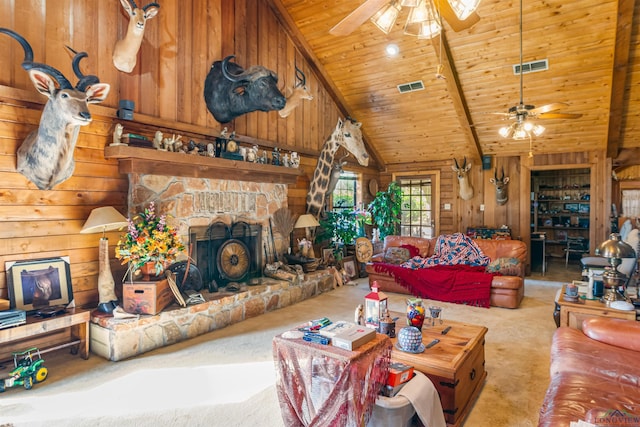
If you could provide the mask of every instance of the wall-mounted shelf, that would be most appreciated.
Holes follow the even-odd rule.
[[[177,176],[197,178],[206,178],[268,183],[295,184],[301,173],[299,169],[265,164],[260,164],[240,161],[163,151],[147,148],[133,147],[125,145],[105,146],[105,159],[118,159],[120,173],[150,174],[168,176]]]

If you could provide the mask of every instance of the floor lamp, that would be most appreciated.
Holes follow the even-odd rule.
[[[113,207],[101,207],[92,210],[80,233],[85,234],[102,232],[103,234],[99,242],[99,269],[98,284],[99,302],[97,311],[111,314],[118,305],[118,301],[115,292],[115,284],[110,267],[108,245],[108,241],[105,232],[123,228],[128,225],[128,220]]]

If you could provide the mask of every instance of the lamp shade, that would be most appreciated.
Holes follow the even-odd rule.
[[[615,258],[619,259],[624,258],[632,258],[636,256],[634,249],[628,244],[621,240],[621,237],[619,233],[611,233],[609,240],[604,241],[596,250],[596,254],[606,258]]]
[[[294,228],[298,228],[315,227],[320,226],[319,222],[317,220],[313,215],[309,214],[303,214],[298,218],[294,226]]]
[[[82,234],[86,234],[102,232],[119,229],[128,225],[127,219],[114,208],[110,206],[108,207],[102,207],[93,209],[80,232]]]

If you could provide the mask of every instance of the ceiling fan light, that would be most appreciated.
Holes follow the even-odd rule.
[[[526,122],[523,122],[522,126],[525,132],[530,132],[533,130],[534,126],[534,124],[533,123],[529,121],[524,121]]]
[[[478,7],[481,0],[448,0],[448,2],[454,12],[458,18],[462,21],[466,20]]]
[[[529,136],[528,132],[523,128],[521,127],[519,127],[514,131],[512,139],[513,138],[515,140],[523,140],[528,138]]]
[[[512,132],[512,126],[505,126],[499,129],[499,133],[503,138],[507,138],[511,136]]]
[[[395,23],[400,13],[401,7],[397,2],[393,1],[388,5],[382,8],[371,18],[371,22],[379,28],[384,34],[389,34]]]
[[[432,38],[440,33],[442,27],[440,21],[430,0],[424,0],[415,8],[411,9],[404,28],[404,34],[416,36],[422,39],[428,38]]]
[[[535,136],[539,136],[543,134],[545,130],[545,127],[541,125],[537,124],[533,127],[532,131]]]

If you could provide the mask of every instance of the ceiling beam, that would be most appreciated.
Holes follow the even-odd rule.
[[[323,66],[313,52],[311,47],[299,31],[293,20],[280,0],[265,0],[282,26],[285,31],[291,39],[293,43],[308,63],[309,67],[316,75],[318,79],[336,104],[341,113],[346,117],[352,116],[346,107],[346,101],[326,72]],[[372,145],[367,142],[366,130],[362,128],[363,139],[368,152],[376,163],[379,170],[384,170],[386,166],[379,153]]]
[[[607,157],[614,159],[618,156],[622,139],[623,123],[623,113],[629,108],[625,108],[625,90],[627,83],[629,57],[635,0],[619,0],[618,5],[615,48],[613,62],[609,116],[609,120],[607,144]]]
[[[469,110],[459,79],[447,40],[443,29],[439,36],[432,38],[432,44],[436,53],[440,59],[441,65],[443,66],[442,73],[446,79],[446,85],[459,121],[467,141],[475,147],[476,151],[473,155],[477,155],[479,160],[482,160],[483,152],[477,134],[475,130]]]

